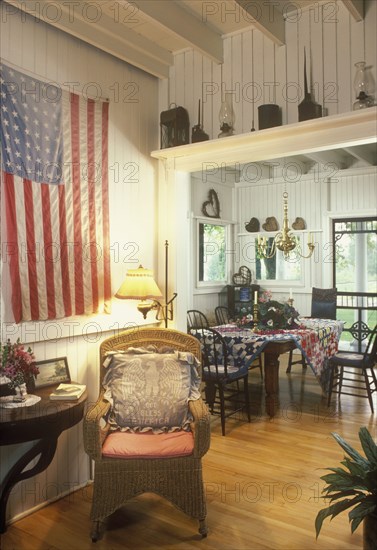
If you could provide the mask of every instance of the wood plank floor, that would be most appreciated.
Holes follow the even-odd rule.
[[[203,460],[204,474],[207,498],[209,533],[207,539],[201,539],[197,532],[197,523],[177,510],[169,503],[154,495],[143,495],[130,502],[110,518],[104,538],[94,546],[89,537],[90,523],[89,518],[92,490],[89,486],[11,525],[1,539],[1,550],[83,550],[91,548],[102,550],[167,548],[176,550],[194,548],[224,550],[311,550],[355,550],[362,547],[362,527],[351,536],[347,515],[338,516],[330,523],[326,521],[317,542],[315,538],[314,521],[317,513],[325,504],[320,498],[322,468],[337,466],[344,453],[330,435],[334,430],[359,449],[358,429],[366,425],[376,438],[376,423],[366,399],[342,396],[339,407],[336,399],[329,410],[311,370],[303,371],[299,365],[294,366],[290,375],[285,375],[285,360],[280,368],[280,412],[271,421],[260,411],[264,409],[263,385],[257,368],[250,373],[250,388],[253,414],[251,423],[247,423],[241,415],[227,419],[227,434],[222,438],[219,417],[213,417],[211,449]]]

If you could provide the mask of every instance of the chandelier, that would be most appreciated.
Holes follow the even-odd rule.
[[[258,236],[256,251],[259,259],[268,259],[273,257],[276,253],[277,249],[284,253],[284,259],[287,260],[291,251],[295,250],[298,255],[303,258],[310,258],[314,252],[315,246],[310,232],[307,245],[308,247],[308,255],[301,254],[299,240],[296,236],[291,234],[291,230],[289,226],[288,217],[288,193],[284,191],[283,196],[284,204],[283,208],[284,212],[283,217],[283,226],[281,231],[277,233],[273,240],[272,244],[269,243],[270,238]]]

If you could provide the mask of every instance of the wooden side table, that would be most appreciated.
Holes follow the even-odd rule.
[[[2,482],[0,488],[0,533],[4,533],[6,529],[6,507],[9,495],[15,484],[38,474],[47,468],[53,459],[56,449],[58,439],[61,433],[78,423],[83,418],[85,403],[87,399],[87,392],[85,392],[78,401],[53,401],[48,398],[57,385],[33,391],[33,394],[40,396],[41,400],[36,404],[29,407],[10,408],[0,408],[0,445],[20,444],[31,441],[35,441],[33,447],[27,450],[23,456],[12,466]],[[37,464],[30,469],[23,471],[30,462],[35,459],[40,454]]]

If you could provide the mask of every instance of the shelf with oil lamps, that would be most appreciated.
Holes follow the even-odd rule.
[[[308,254],[306,255],[301,253],[299,241],[296,236],[292,234],[289,226],[288,215],[288,192],[283,192],[283,225],[282,230],[277,233],[270,244],[270,238],[258,236],[256,247],[257,256],[262,259],[267,259],[271,258],[276,254],[277,250],[283,251],[284,259],[288,259],[290,253],[294,250],[301,257],[306,259],[311,257],[314,251],[315,246],[311,232],[309,234],[307,246],[308,246]]]

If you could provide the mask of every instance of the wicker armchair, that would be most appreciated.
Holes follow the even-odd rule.
[[[202,475],[201,457],[208,451],[210,440],[209,412],[201,398],[196,401],[189,401],[189,408],[194,419],[190,426],[194,437],[194,449],[191,455],[180,457],[148,458],[107,458],[102,455],[102,446],[109,433],[109,423],[102,427],[104,416],[109,412],[110,404],[104,397],[104,390],[101,382],[99,399],[88,411],[84,420],[84,443],[86,452],[95,463],[94,488],[91,515],[93,523],[91,534],[92,541],[98,540],[104,532],[106,518],[130,499],[145,492],[153,492],[169,500],[179,509],[188,515],[199,520],[199,533],[203,536],[207,535],[206,516],[206,507]],[[124,350],[130,347],[143,347],[153,344],[159,348],[167,346],[176,350],[191,352],[200,360],[200,344],[194,337],[174,330],[164,329],[136,328],[107,339],[100,345],[100,383],[107,369],[102,366],[106,352]]]

